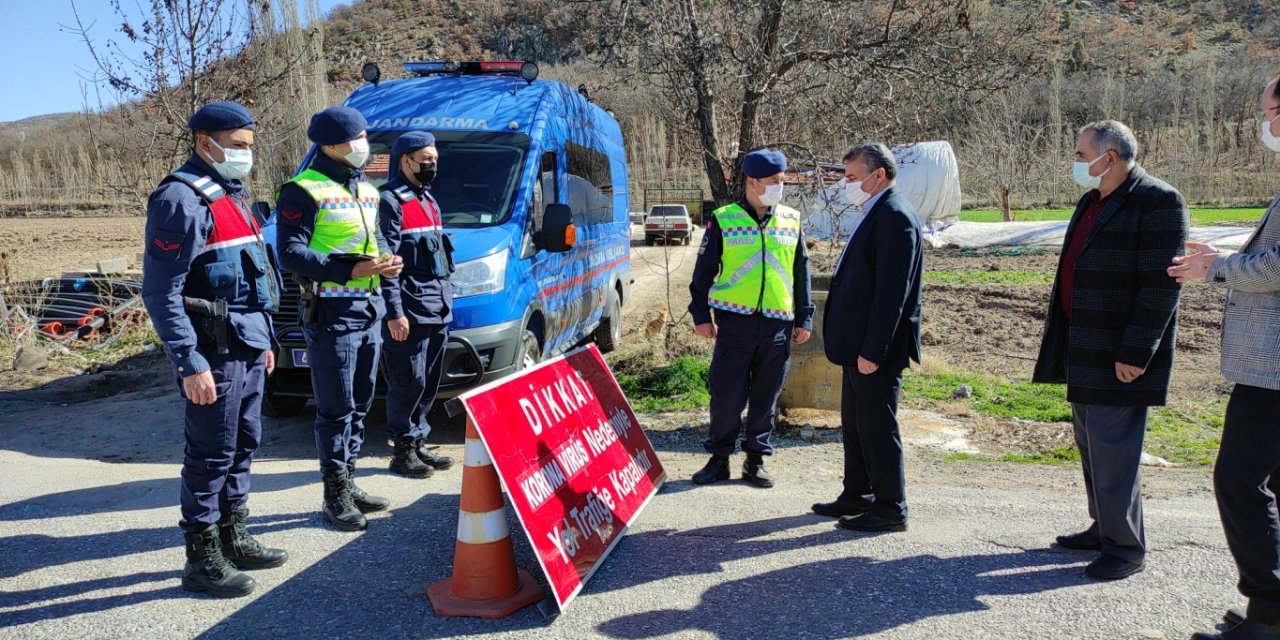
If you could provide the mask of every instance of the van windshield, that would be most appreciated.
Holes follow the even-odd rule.
[[[467,228],[494,226],[506,222],[510,217],[530,139],[526,135],[468,131],[434,131],[439,157],[438,174],[430,189],[441,208],[443,222],[446,227]],[[391,146],[404,131],[379,131],[369,133],[371,158],[365,172],[371,183],[380,186],[388,180]]]

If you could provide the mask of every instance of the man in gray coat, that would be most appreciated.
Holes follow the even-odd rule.
[[[1249,601],[1246,612],[1229,611],[1225,619],[1233,626],[1221,634],[1195,633],[1192,640],[1248,640],[1280,637],[1280,520],[1277,516],[1276,494],[1280,492],[1280,353],[1280,195],[1276,195],[1254,234],[1238,253],[1230,254],[1205,244],[1187,243],[1194,255],[1174,259],[1167,272],[1178,282],[1206,281],[1213,285],[1229,288],[1222,329],[1221,370],[1224,377],[1235,383],[1227,407],[1220,449],[1214,471],[1214,488],[1229,548],[1237,564],[1240,577],[1238,588]],[[1262,142],[1272,151],[1280,153],[1280,87],[1274,78],[1265,88],[1260,105]]]
[[[1143,569],[1146,547],[1142,513],[1139,466],[1149,406],[1164,405],[1172,368],[1179,286],[1164,273],[1173,257],[1181,254],[1188,228],[1188,212],[1182,196],[1169,185],[1147,174],[1136,162],[1139,147],[1133,133],[1121,122],[1101,121],[1083,127],[1078,137],[1073,177],[1087,191],[1078,204],[1067,231],[1047,315],[1045,333],[1032,381],[1042,383],[1065,383],[1072,408],[1075,441],[1080,452],[1091,525],[1082,532],[1057,537],[1059,546],[1102,553],[1086,567],[1086,574],[1097,579],[1121,579]]]

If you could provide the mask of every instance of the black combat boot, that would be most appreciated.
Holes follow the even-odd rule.
[[[762,488],[769,488],[774,486],[774,482],[773,478],[765,468],[762,454],[748,452],[742,468],[742,478],[755,486]]]
[[[406,438],[395,442],[393,456],[389,465],[389,470],[398,475],[410,478],[421,479],[430,477],[433,473],[433,468],[420,460],[416,450],[414,440]]]
[[[350,484],[346,468],[324,474],[323,478],[324,490],[324,501],[322,509],[326,517],[336,528],[346,531],[359,531],[367,528],[367,520],[354,503],[350,489]]]
[[[217,525],[210,525],[202,531],[185,533],[186,559],[181,582],[184,589],[193,592],[203,592],[215,597],[241,597],[250,594],[256,586],[256,581],[249,575],[240,571],[230,563],[222,553]]]
[[[229,561],[239,569],[246,570],[264,569],[282,566],[288,560],[288,553],[284,550],[265,547],[248,532],[246,524],[249,512],[245,506],[224,514],[218,524],[222,553]]]
[[[368,513],[386,510],[390,505],[390,500],[383,497],[368,494],[355,485],[354,480],[356,469],[355,459],[353,459],[347,463],[347,482],[352,500],[361,513]]]
[[[729,460],[730,456],[723,454],[713,454],[710,459],[704,467],[692,475],[692,483],[700,485],[710,484],[719,481],[726,480],[730,477]]]
[[[432,448],[427,445],[424,438],[416,441],[415,447],[418,457],[421,461],[439,471],[443,471],[452,467],[454,463],[454,459],[450,457],[437,455]]]

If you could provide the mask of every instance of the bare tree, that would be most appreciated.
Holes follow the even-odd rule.
[[[593,20],[599,33],[592,51],[601,62],[631,71],[634,79],[658,84],[667,100],[658,106],[670,123],[694,135],[714,198],[726,202],[742,189],[739,156],[754,148],[784,143],[832,145],[832,132],[884,135],[913,120],[915,125],[959,96],[997,91],[1039,66],[1039,56],[1025,37],[1043,28],[1043,9],[1007,11],[991,3],[966,0],[911,0],[840,2],[829,0],[594,0],[582,1],[595,9],[594,16],[612,16],[612,20]],[[903,92],[915,102],[904,110]]]
[[[310,32],[303,31],[295,0],[272,4],[269,0],[156,0],[130,7],[119,0],[109,1],[119,23],[115,35],[99,39],[94,25],[82,19],[73,2],[76,25],[67,28],[81,37],[95,62],[89,80],[110,89],[120,106],[103,110],[115,131],[90,127],[95,148],[115,150],[114,156],[134,159],[137,170],[127,172],[117,190],[137,196],[149,189],[157,173],[168,170],[189,153],[192,141],[184,123],[200,105],[216,100],[235,100],[256,108],[258,122],[291,121],[294,129],[303,115],[297,112],[324,103],[327,98],[321,66],[322,43],[315,0],[306,0],[307,12],[314,27]]]

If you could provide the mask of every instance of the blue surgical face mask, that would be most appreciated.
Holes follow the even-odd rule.
[[[1110,169],[1097,176],[1090,175],[1090,170],[1091,166],[1106,156],[1106,152],[1091,162],[1075,161],[1073,165],[1073,178],[1078,185],[1087,190],[1091,190],[1099,188],[1102,178],[1109,173]]]
[[[225,180],[238,180],[248,175],[253,165],[253,155],[251,150],[244,149],[224,148],[210,137],[210,143],[224,153],[224,162],[209,161],[211,165]]]

